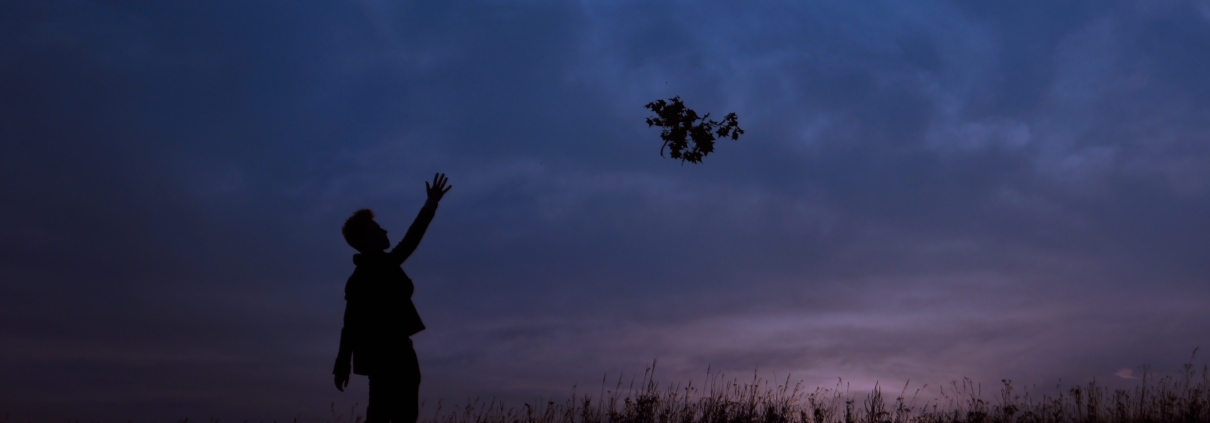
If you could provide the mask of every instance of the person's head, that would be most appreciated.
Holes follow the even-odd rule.
[[[369,209],[360,209],[348,218],[342,228],[342,232],[346,241],[350,246],[363,253],[384,251],[391,246],[387,236],[387,231],[383,229],[373,220],[375,214]]]

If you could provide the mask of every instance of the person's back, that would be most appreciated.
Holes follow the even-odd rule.
[[[385,231],[373,219],[373,212],[367,209],[358,210],[346,222],[342,231],[348,244],[360,252],[353,257],[356,267],[345,288],[346,308],[338,355],[333,372],[337,388],[342,391],[347,386],[350,373],[369,376],[370,397],[366,423],[411,423],[416,421],[418,409],[419,365],[409,336],[426,329],[411,299],[415,287],[401,266],[418,245],[434,215],[438,202],[450,188],[444,175],[438,173],[431,186],[426,182],[428,199],[401,242],[389,252],[390,243]]]

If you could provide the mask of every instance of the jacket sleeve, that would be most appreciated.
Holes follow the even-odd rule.
[[[435,214],[438,202],[429,198],[424,205],[403,238],[389,254],[394,262],[401,265],[416,249]]]
[[[346,308],[343,327],[341,331],[339,347],[338,353],[334,367],[333,374],[347,374],[351,373],[352,346],[354,342],[355,333],[352,329],[350,319],[353,309],[352,304],[347,304]]]

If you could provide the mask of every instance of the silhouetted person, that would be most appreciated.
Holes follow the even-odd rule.
[[[334,370],[336,388],[342,391],[348,384],[350,372],[369,377],[369,400],[366,413],[366,423],[414,423],[418,416],[418,393],[421,377],[417,358],[409,337],[425,329],[411,298],[415,286],[400,266],[417,247],[434,215],[439,201],[450,188],[444,174],[436,174],[432,184],[426,183],[427,200],[400,243],[389,252],[384,251],[391,246],[386,232],[373,220],[374,214],[370,209],[357,210],[344,224],[342,232],[349,245],[360,252],[352,257],[356,267],[345,288],[346,307],[339,351]]]

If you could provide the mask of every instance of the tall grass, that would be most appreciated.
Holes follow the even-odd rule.
[[[938,396],[922,400],[923,387],[908,394],[906,385],[892,400],[878,385],[868,393],[851,395],[840,385],[808,391],[799,384],[791,386],[789,382],[773,385],[757,379],[745,383],[709,376],[704,387],[674,385],[662,387],[654,380],[654,363],[638,384],[623,388],[621,384],[596,396],[575,396],[561,403],[525,404],[521,408],[509,407],[502,403],[477,401],[449,410],[438,409],[436,414],[424,423],[1070,423],[1183,423],[1210,422],[1210,374],[1205,366],[1198,373],[1192,364],[1185,364],[1181,375],[1158,378],[1145,369],[1138,385],[1130,390],[1105,388],[1093,382],[1048,395],[1034,395],[1027,391],[1018,393],[1009,381],[1003,380],[998,397],[988,400],[983,398],[978,385],[967,379],[950,383]]]

